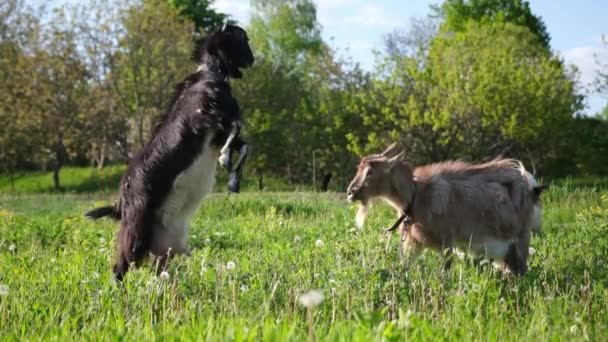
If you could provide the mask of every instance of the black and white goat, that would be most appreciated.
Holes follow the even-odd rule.
[[[229,191],[238,192],[240,172],[247,155],[247,144],[238,136],[243,120],[237,101],[232,93],[228,79],[243,77],[240,69],[249,67],[255,62],[246,32],[238,26],[225,25],[197,43],[193,53],[193,60],[199,65],[198,70],[177,85],[173,101],[166,115],[156,127],[148,143],[130,160],[128,168],[121,181],[120,199],[115,205],[92,210],[85,215],[94,219],[107,216],[120,220],[121,224],[117,237],[118,255],[113,270],[116,280],[122,280],[131,263],[138,265],[150,252],[157,257],[157,273],[166,264],[168,251],[172,254],[190,254],[187,239],[190,223],[204,196],[213,190],[218,162],[231,172]],[[231,169],[232,150],[240,150],[239,162]]]

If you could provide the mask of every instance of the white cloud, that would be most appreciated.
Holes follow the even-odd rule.
[[[363,25],[369,27],[391,27],[398,26],[401,22],[398,18],[387,12],[383,7],[375,5],[369,5],[369,4],[358,8],[352,16],[345,18],[345,22],[350,24]]]
[[[250,13],[251,9],[249,0],[216,0],[213,7],[219,11],[225,13],[229,14],[232,18],[236,20],[242,24],[247,24],[249,21]]]
[[[580,72],[580,80],[582,84],[586,86],[593,82],[597,75],[598,67],[597,60],[603,65],[608,65],[608,47],[602,46],[580,46],[582,47],[577,47],[566,50],[563,54],[566,63],[576,65]]]

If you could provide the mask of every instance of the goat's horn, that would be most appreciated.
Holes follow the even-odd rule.
[[[389,157],[390,154],[395,152],[397,149],[397,143],[394,143],[390,145],[385,151],[380,154],[385,157]]]

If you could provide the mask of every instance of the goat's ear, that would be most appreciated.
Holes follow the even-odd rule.
[[[381,153],[381,156],[388,157],[390,157],[390,154],[394,153],[397,149],[397,143],[392,143],[387,149]]]
[[[402,151],[396,155],[388,160],[389,165],[391,168],[395,166],[400,160],[403,156],[405,152],[406,151]]]

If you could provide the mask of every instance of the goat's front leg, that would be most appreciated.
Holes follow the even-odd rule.
[[[220,151],[220,155],[218,161],[223,168],[230,172],[232,168],[231,163],[231,154],[232,150],[231,150],[234,140],[237,139],[240,132],[241,127],[240,122],[236,121],[232,123],[230,132],[228,137],[225,143]]]
[[[232,142],[232,147],[239,150],[239,159],[235,167],[230,174],[230,179],[228,184],[228,188],[230,192],[238,193],[240,190],[240,180],[242,173],[242,168],[244,165],[249,153],[249,147],[246,142],[238,137]]]

